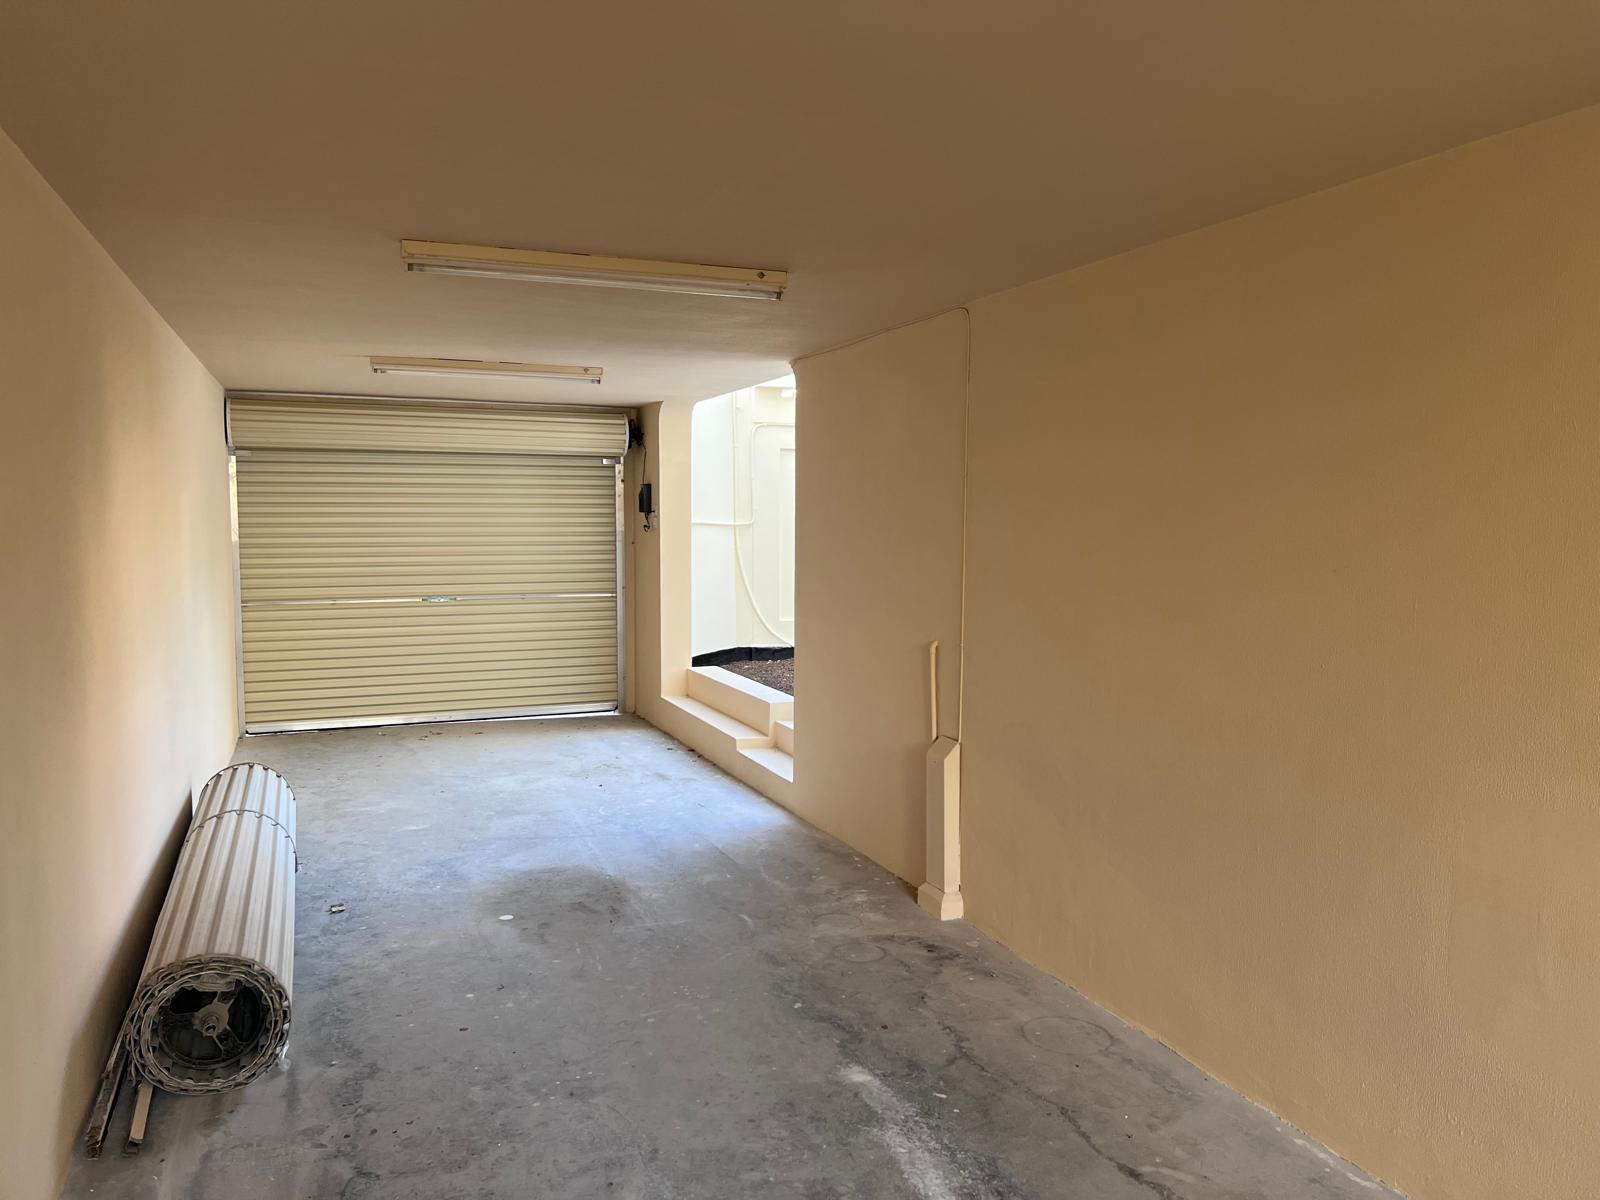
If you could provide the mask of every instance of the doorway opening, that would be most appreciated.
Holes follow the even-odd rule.
[[[795,693],[795,441],[796,391],[793,376],[789,376],[697,403],[691,418],[692,515],[691,578],[692,664],[719,667],[793,697]]]

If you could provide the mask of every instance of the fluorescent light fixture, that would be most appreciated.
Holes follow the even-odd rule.
[[[408,271],[441,273],[712,296],[724,296],[780,300],[788,284],[785,271],[653,261],[640,259],[409,240],[400,242],[403,261]]]
[[[373,373],[527,380],[553,380],[600,385],[604,370],[599,367],[535,364],[446,358],[392,357],[372,357],[369,361]]]

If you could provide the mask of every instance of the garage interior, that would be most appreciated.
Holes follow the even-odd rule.
[[[1600,384],[1600,9],[1574,1],[1364,4],[884,5],[281,4],[258,10],[15,0],[0,10],[0,485],[4,514],[0,750],[0,1145],[7,1197],[739,1196],[1585,1199],[1600,1176],[1600,745],[1597,741]],[[156,1094],[140,1154],[85,1157],[80,1139],[206,780],[236,760],[281,770],[298,798],[294,1009],[285,1060],[246,1086],[205,1097]],[[693,661],[694,405],[794,374],[795,699]]]

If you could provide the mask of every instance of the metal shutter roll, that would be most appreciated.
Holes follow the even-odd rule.
[[[616,455],[627,451],[627,416],[614,410],[573,411],[522,406],[343,398],[235,396],[228,399],[229,443],[236,449],[341,449]]]
[[[592,454],[456,452],[375,448],[256,448],[239,451],[236,466],[244,699],[247,728],[253,731],[439,719],[613,710],[619,702],[619,536],[620,466]],[[528,431],[484,433],[477,408],[438,406],[457,421],[418,427],[413,405],[350,406],[372,408],[361,436],[383,445],[414,438],[455,448],[465,443],[533,450],[542,443]],[[267,413],[267,400],[245,422],[232,410],[233,440],[297,437],[333,441],[320,422]],[[626,437],[625,418],[601,412],[622,431],[608,451],[619,454]],[[551,414],[529,410],[536,423]],[[344,424],[337,437],[355,438]]]

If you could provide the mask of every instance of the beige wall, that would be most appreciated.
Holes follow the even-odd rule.
[[[684,402],[643,406],[638,414],[646,447],[629,455],[631,478],[624,502],[637,579],[635,614],[636,711],[658,725],[662,718],[661,695],[684,695],[684,674],[690,658],[690,621],[689,610],[690,544],[689,447],[691,405]],[[640,482],[651,481],[658,512],[648,532],[636,508]]]
[[[919,883],[923,875],[925,759],[929,738],[928,645],[941,642],[941,732],[955,732],[960,631],[961,492],[966,316],[958,311],[797,364],[796,715],[795,812],[856,847],[901,877]]]
[[[194,788],[227,759],[235,742],[232,574],[219,388],[15,149],[0,133],[0,520],[0,764],[0,1155],[8,1198],[38,1200],[52,1195],[137,974]]]
[[[977,925],[1421,1200],[1591,1197],[1600,1171],[1600,594],[1600,112],[1595,108],[973,303],[963,844],[968,915]],[[949,572],[951,539],[901,548],[924,524],[900,488],[862,483],[867,439],[886,439],[910,392],[941,395],[957,368],[936,330],[956,315],[801,364],[801,769],[848,771],[873,732],[916,728],[916,696],[825,718],[810,687],[846,679],[855,647],[909,642],[881,581]],[[901,873],[917,879],[898,789],[853,797],[884,812],[817,819]],[[952,468],[935,457],[918,484],[942,493]],[[830,541],[846,512],[869,533]]]

